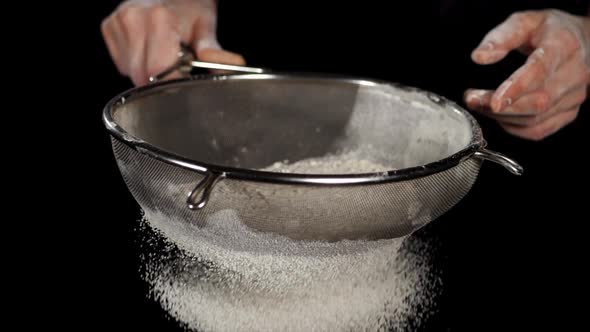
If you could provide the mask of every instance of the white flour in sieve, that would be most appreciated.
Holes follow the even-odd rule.
[[[376,162],[367,159],[361,158],[361,150],[355,150],[349,152],[331,155],[327,155],[322,157],[305,159],[292,163],[288,161],[278,161],[262,170],[283,173],[320,174],[347,174],[362,173],[385,172],[391,170],[391,168]]]
[[[406,330],[417,324],[426,313],[419,311],[419,307],[428,308],[439,281],[430,271],[426,245],[410,251],[405,249],[412,237],[374,241],[341,241],[336,243],[304,241],[297,241],[278,235],[256,232],[243,225],[234,210],[222,210],[210,217],[205,226],[201,227],[165,216],[156,211],[146,211],[144,222],[163,237],[171,248],[177,248],[181,254],[173,260],[156,258],[152,255],[148,255],[145,277],[152,287],[152,294],[171,315],[189,329],[201,331],[367,331]],[[317,172],[317,165],[326,165],[324,160],[317,158],[290,164],[275,164],[284,171]],[[365,162],[357,165],[358,172],[365,172],[367,167],[382,167]],[[351,163],[341,163],[350,171],[355,171]]]

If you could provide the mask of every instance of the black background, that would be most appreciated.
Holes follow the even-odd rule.
[[[176,330],[176,326],[159,306],[147,298],[147,287],[138,276],[139,256],[134,229],[139,215],[138,208],[121,179],[112,154],[108,135],[101,121],[102,108],[109,99],[132,86],[130,81],[118,74],[110,59],[100,35],[100,22],[118,5],[117,1],[78,2],[75,8],[60,10],[57,17],[61,29],[57,41],[46,41],[37,48],[47,53],[56,53],[64,63],[57,66],[61,80],[49,82],[52,116],[37,119],[50,132],[46,139],[38,140],[37,158],[43,161],[43,188],[52,188],[44,198],[49,204],[50,223],[40,226],[52,257],[30,256],[28,262],[35,261],[33,280],[50,290],[43,308],[50,322],[65,330],[89,329]],[[439,300],[438,312],[427,327],[433,330],[505,330],[511,327],[559,326],[561,330],[583,317],[574,302],[581,295],[587,273],[583,271],[587,247],[582,230],[585,220],[585,184],[588,178],[584,159],[588,116],[586,105],[576,122],[546,140],[533,142],[516,138],[505,133],[491,121],[478,117],[490,148],[511,156],[525,167],[525,176],[515,178],[499,166],[486,162],[472,191],[453,209],[416,235],[435,238],[441,246],[435,260],[444,276],[444,291]],[[382,2],[343,4],[339,2],[289,1],[228,1],[221,2],[219,22],[219,39],[224,48],[244,54],[250,64],[282,71],[318,71],[384,79],[428,89],[460,102],[465,87],[494,88],[523,62],[523,56],[513,55],[499,65],[479,67],[470,63],[469,54],[485,33],[516,9],[532,8],[529,2],[451,2],[442,7],[433,0],[385,7]],[[534,2],[535,7],[552,6],[549,2]]]

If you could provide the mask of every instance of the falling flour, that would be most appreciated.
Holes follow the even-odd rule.
[[[190,330],[203,331],[411,331],[427,317],[440,281],[428,264],[428,246],[409,237],[372,241],[361,240],[332,242],[310,241],[297,241],[280,235],[257,232],[244,225],[235,210],[220,210],[198,226],[162,214],[158,211],[145,210],[143,224],[167,244],[157,252],[144,255],[145,268],[144,277],[152,287],[152,294],[169,314]],[[284,171],[317,171],[317,166],[326,165],[325,160],[315,159],[292,164],[276,164],[270,167]],[[339,163],[340,170],[362,171],[375,166],[368,163],[353,164]]]

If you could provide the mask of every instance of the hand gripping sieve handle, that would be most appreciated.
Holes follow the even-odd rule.
[[[474,155],[475,157],[491,161],[498,164],[502,166],[515,175],[522,175],[524,170],[522,166],[515,161],[508,157],[500,153],[483,148],[480,150],[475,152]]]
[[[189,194],[187,200],[187,205],[189,209],[194,210],[199,210],[204,208],[207,204],[209,200],[212,191],[215,185],[221,180],[226,177],[224,173],[219,173],[207,172],[205,176],[195,187]]]
[[[243,73],[264,73],[269,71],[261,68],[242,66],[199,61],[196,60],[192,49],[185,45],[181,45],[178,54],[178,61],[157,75],[149,78],[149,82],[156,82],[164,78],[177,70],[188,76],[193,68],[198,68],[222,70]]]

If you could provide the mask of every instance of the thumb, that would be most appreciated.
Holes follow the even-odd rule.
[[[194,39],[192,44],[198,59],[202,61],[239,65],[245,65],[245,60],[241,55],[223,50],[217,40],[216,31],[216,17],[206,16],[196,22],[193,33]]]
[[[528,11],[513,14],[506,20],[488,33],[484,38],[481,43],[471,54],[472,59],[475,63],[484,65],[496,63],[501,60],[511,51],[531,42],[536,32],[545,19],[546,14],[541,11]]]
[[[194,49],[197,53],[202,50],[207,49],[213,49],[220,50],[221,47],[217,40],[216,27],[216,18],[214,17],[207,16],[199,19],[195,24],[193,28],[193,40],[192,45]]]

